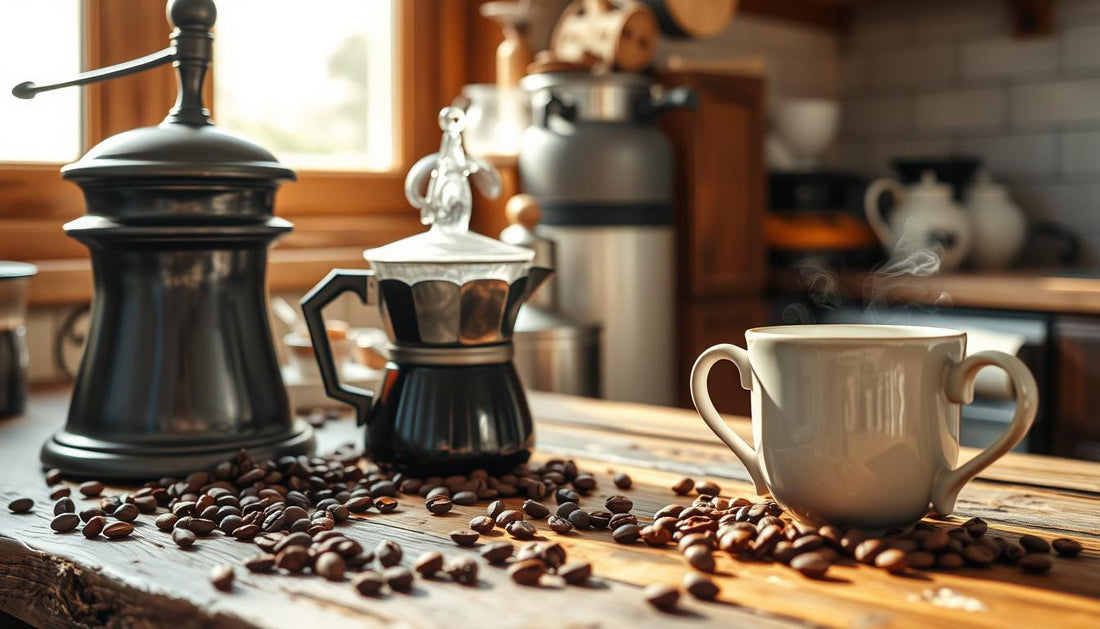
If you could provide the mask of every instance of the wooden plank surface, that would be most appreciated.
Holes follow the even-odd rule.
[[[681,612],[671,616],[651,609],[642,601],[640,587],[653,582],[676,584],[689,569],[675,550],[613,544],[608,532],[582,532],[562,537],[543,529],[541,536],[563,542],[573,559],[590,559],[599,578],[591,588],[522,588],[511,583],[502,571],[482,564],[481,583],[474,589],[443,581],[419,581],[412,593],[364,599],[347,583],[330,583],[313,576],[250,575],[238,569],[238,583],[230,595],[214,591],[206,577],[211,566],[253,555],[255,547],[216,535],[182,552],[143,515],[132,539],[87,541],[77,533],[55,534],[48,529],[50,501],[37,464],[37,446],[64,420],[68,392],[34,395],[29,416],[0,421],[0,453],[4,461],[0,484],[0,503],[28,494],[39,504],[33,514],[18,516],[0,508],[0,609],[41,626],[76,624],[303,627],[327,625],[430,627],[434,626],[525,627],[813,626],[906,627],[951,626],[1096,626],[1100,610],[1100,465],[1024,455],[1008,456],[963,492],[957,517],[981,516],[1009,537],[1028,530],[1047,537],[1070,535],[1086,546],[1078,559],[1058,559],[1050,575],[1029,576],[1007,566],[895,577],[867,566],[834,565],[829,581],[809,581],[783,565],[738,561],[719,553],[720,603],[701,603],[684,599]],[[753,496],[744,472],[691,412],[537,394],[530,395],[537,418],[539,457],[567,455],[598,477],[600,488],[581,505],[593,508],[611,493],[624,493],[634,501],[636,514],[647,516],[665,503],[689,503],[667,489],[679,474],[714,478],[727,495]],[[398,513],[362,517],[341,530],[368,546],[390,538],[403,545],[408,562],[425,550],[438,550],[451,557],[473,552],[453,546],[446,532],[461,527],[484,507],[458,507],[446,517],[428,516],[421,499],[402,497]],[[360,437],[350,420],[336,420],[319,432],[323,450]],[[621,492],[610,483],[611,470],[630,473],[635,488]],[[745,431],[745,420],[731,420],[736,430]],[[966,603],[976,612],[950,608]]]

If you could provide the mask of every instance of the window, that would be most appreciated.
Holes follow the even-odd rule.
[[[81,151],[82,113],[79,90],[64,90],[44,95],[35,101],[18,100],[7,95],[11,87],[32,77],[45,81],[58,77],[67,77],[79,72],[81,63],[81,13],[79,0],[59,0],[55,2],[27,2],[23,0],[0,0],[0,60],[0,82],[5,98],[0,99],[0,162],[65,162],[77,158]]]
[[[438,148],[437,111],[457,94],[475,66],[491,74],[497,27],[478,16],[479,0],[273,0],[219,0],[212,77],[207,86],[207,102],[218,125],[250,136],[298,171],[298,182],[284,184],[276,197],[276,212],[296,225],[292,233],[279,241],[271,265],[273,288],[309,287],[333,265],[362,263],[357,251],[419,231],[418,214],[404,202],[403,175],[417,158]],[[160,123],[175,99],[175,72],[168,66],[85,88],[58,90],[24,102],[10,96],[10,87],[27,79],[43,83],[148,54],[168,45],[169,28],[165,20],[165,0],[0,0],[0,155],[0,258],[38,261],[63,260],[65,290],[54,289],[45,270],[32,285],[32,302],[40,290],[49,294],[36,303],[79,302],[91,296],[91,278],[84,247],[64,234],[61,225],[83,213],[82,191],[59,177],[58,168],[109,136],[132,128]],[[294,261],[278,267],[283,257]]]
[[[214,105],[218,125],[247,135],[275,153],[281,161],[294,168],[315,170],[388,171],[396,165],[394,126],[395,77],[394,0],[329,0],[311,5],[325,10],[303,11],[300,0],[235,0],[220,4],[216,33],[216,61]],[[286,46],[271,46],[272,41],[294,42]]]

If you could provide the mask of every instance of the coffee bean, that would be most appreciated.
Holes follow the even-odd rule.
[[[631,511],[633,507],[633,502],[627,497],[619,495],[615,495],[608,498],[605,502],[605,509],[613,514],[622,513],[627,513]]]
[[[80,493],[87,497],[95,497],[100,495],[104,491],[105,487],[103,483],[98,481],[88,481],[80,484],[78,487]]]
[[[525,521],[519,520],[509,523],[505,528],[507,533],[516,539],[525,540],[533,539],[537,534],[537,529],[531,524]]]
[[[719,548],[724,551],[732,553],[740,553],[750,548],[755,535],[755,531],[747,529],[735,529],[727,532],[718,539]]]
[[[201,518],[192,518],[188,524],[187,528],[198,536],[202,537],[210,535],[217,527],[216,523],[212,520]],[[179,526],[179,522],[177,522],[177,526]]]
[[[705,601],[710,601],[717,597],[720,588],[713,581],[706,577],[695,573],[686,573],[682,581],[682,588],[697,599]]]
[[[10,502],[8,506],[9,510],[14,513],[21,514],[27,513],[34,507],[34,501],[30,498],[22,497],[24,498],[18,498]]]
[[[568,519],[555,515],[551,515],[547,520],[548,527],[558,534],[567,534],[573,530],[573,526]]]
[[[298,573],[304,570],[309,565],[311,558],[308,549],[300,546],[289,546],[276,555],[276,564],[279,568],[291,573]]]
[[[579,509],[578,503],[566,502],[559,505],[556,511],[556,515],[562,518],[567,518],[570,514]]]
[[[220,591],[228,592],[232,590],[235,575],[233,567],[226,564],[222,564],[212,569],[210,573],[210,579],[213,586]]]
[[[451,494],[451,490],[449,488],[441,486],[428,484],[422,487],[421,492],[427,490],[425,496],[426,499],[433,498],[439,496],[450,498]]]
[[[317,556],[314,563],[314,572],[329,581],[342,581],[344,577],[346,569],[346,564],[343,557],[337,553],[331,552],[324,552]]]
[[[695,483],[693,479],[686,477],[682,477],[673,484],[671,488],[677,495],[686,495],[694,489]]]
[[[677,518],[684,510],[684,506],[676,504],[669,504],[658,510],[654,515],[654,520],[658,520],[665,517]]]
[[[854,556],[857,561],[870,565],[873,565],[876,557],[881,553],[887,549],[887,544],[880,539],[873,538],[865,540],[858,545],[854,552]]]
[[[433,515],[442,515],[448,513],[453,508],[453,503],[451,499],[440,495],[439,495],[428,498],[425,502],[426,509]]]
[[[646,587],[643,593],[645,600],[651,605],[656,608],[664,611],[668,611],[675,608],[679,600],[680,594],[678,589],[671,586],[660,584],[653,584]]]
[[[949,551],[941,554],[936,557],[936,566],[942,569],[949,570],[955,570],[961,568],[964,563],[963,557],[959,554],[953,551]]]
[[[363,596],[372,596],[377,594],[381,590],[386,580],[378,572],[372,571],[364,571],[355,578],[352,583],[356,590]]]
[[[387,568],[394,566],[402,560],[403,553],[401,546],[395,542],[390,540],[386,540],[378,544],[375,550],[375,554],[380,565]]]
[[[395,498],[383,496],[374,500],[374,507],[381,513],[390,513],[396,510],[399,503]]]
[[[889,548],[877,554],[874,559],[874,565],[879,568],[891,573],[900,573],[905,571],[908,566],[906,552],[893,548]]]
[[[421,555],[414,564],[414,570],[422,576],[426,578],[432,576],[443,569],[444,561],[442,554],[435,552],[426,552]]]
[[[396,497],[397,493],[397,487],[392,481],[386,480],[381,480],[370,485],[370,494],[372,498],[385,497]]]
[[[624,473],[616,473],[613,478],[613,482],[618,489],[630,489],[632,486],[632,480],[630,476]]]
[[[461,491],[453,494],[452,501],[456,504],[466,506],[475,505],[478,501],[477,493],[470,491]]]
[[[804,576],[810,578],[820,578],[824,576],[828,570],[830,563],[819,551],[812,551],[795,556],[790,562],[790,566]]]
[[[542,519],[548,516],[550,512],[547,506],[539,502],[529,499],[523,503],[522,508],[525,513],[529,516],[536,519]]]
[[[62,533],[68,532],[74,530],[80,523],[79,517],[74,513],[67,512],[56,515],[51,521],[50,526],[55,532]]]
[[[965,522],[962,526],[972,538],[978,538],[985,534],[988,529],[988,524],[980,518],[975,517]]]
[[[1082,545],[1075,540],[1067,538],[1059,538],[1052,541],[1051,544],[1054,550],[1060,555],[1067,557],[1076,557],[1083,549]]]
[[[281,538],[275,545],[273,550],[277,553],[292,546],[309,547],[314,541],[310,535],[304,532],[296,532]]]
[[[55,502],[53,509],[54,515],[59,515],[63,513],[75,513],[75,505],[71,498],[66,497],[62,497]]]
[[[557,570],[557,575],[563,579],[568,585],[581,585],[587,582],[592,574],[592,565],[588,562],[572,562],[560,566]]]
[[[636,542],[640,537],[640,528],[635,524],[625,524],[615,529],[612,533],[612,537],[615,542],[623,544],[630,544]]]
[[[125,503],[116,508],[111,515],[116,519],[125,522],[132,522],[136,520],[140,512],[136,506],[129,503]]]
[[[714,482],[704,480],[695,484],[695,489],[698,494],[708,496],[717,496],[721,491],[720,487]]]
[[[684,551],[684,556],[688,563],[695,569],[704,572],[711,573],[715,571],[715,561],[713,553],[709,547],[702,545],[693,545]]]
[[[910,566],[915,569],[928,569],[935,565],[936,559],[934,554],[924,551],[916,551],[908,554],[907,559]]]
[[[102,530],[102,534],[109,539],[117,539],[129,536],[134,531],[134,525],[128,522],[118,521],[106,525]]]
[[[1028,553],[1048,553],[1050,550],[1050,544],[1044,539],[1035,535],[1025,534],[1020,537],[1019,543]]]
[[[55,485],[59,483],[63,480],[63,474],[59,469],[51,468],[44,473],[44,478],[47,485]]]
[[[1024,571],[1030,573],[1038,574],[1047,572],[1051,569],[1053,562],[1049,554],[1036,553],[1029,553],[1019,560],[1017,565]]]
[[[476,584],[478,580],[478,565],[476,561],[468,557],[461,557],[448,562],[445,568],[445,572],[457,583],[468,586]]]
[[[243,566],[252,573],[267,573],[272,571],[276,565],[275,556],[268,554],[257,555],[259,556],[250,557],[243,562]]]
[[[590,526],[594,529],[600,530],[608,528],[613,513],[605,510],[599,510],[597,511],[588,512]]]
[[[174,514],[169,512],[158,516],[154,522],[156,528],[162,531],[171,531],[179,519],[179,517]]]
[[[196,535],[189,530],[181,528],[177,528],[172,531],[172,538],[178,547],[183,548],[187,548],[193,545],[196,540]]]
[[[825,542],[823,538],[816,534],[808,534],[797,538],[792,543],[792,547],[798,554],[817,550],[824,546]]]
[[[579,530],[588,530],[592,528],[589,515],[587,512],[578,509],[568,514],[567,518],[573,527]]]
[[[496,517],[495,522],[497,527],[506,528],[511,523],[519,521],[523,519],[523,512],[516,510],[503,510]]]
[[[574,490],[567,487],[561,487],[556,490],[555,495],[555,500],[558,505],[562,505],[570,503],[575,504],[579,504],[581,498],[579,493]]]
[[[470,530],[454,530],[449,533],[450,537],[455,544],[464,547],[468,547],[472,546],[476,543],[480,536],[476,531]]]
[[[496,564],[504,562],[512,555],[514,548],[509,542],[495,542],[482,546],[479,550],[480,555],[492,564]]]
[[[587,494],[596,488],[597,484],[595,477],[590,474],[578,474],[571,482],[571,483],[576,491],[582,494]]]
[[[483,515],[481,516],[477,516],[471,519],[469,525],[471,530],[475,531],[481,534],[486,534],[491,532],[495,527],[495,523],[493,519],[488,516]]]
[[[81,532],[87,539],[92,539],[99,535],[104,529],[106,527],[107,521],[103,516],[94,516],[86,522]]]
[[[503,500],[494,500],[487,505],[486,512],[487,516],[495,520],[502,513],[508,509]]]
[[[525,586],[536,586],[545,570],[543,562],[538,559],[528,559],[514,563],[509,567],[508,572],[509,577],[517,584]]]
[[[49,495],[51,500],[56,500],[61,498],[71,496],[71,489],[67,486],[59,486],[52,489]]]
[[[997,556],[988,548],[979,544],[971,544],[964,549],[963,556],[967,563],[980,567],[985,567],[991,565]]]
[[[360,497],[351,498],[344,503],[344,507],[351,513],[356,514],[366,513],[373,505],[372,499],[368,496],[358,496]]]
[[[409,495],[416,495],[423,484],[422,479],[410,478],[407,479],[403,479],[399,486],[399,489],[401,493]]]
[[[414,574],[410,569],[404,566],[392,566],[383,571],[383,578],[392,590],[400,592],[408,591],[412,586],[414,579]]]
[[[672,540],[672,535],[669,530],[660,526],[653,525],[649,525],[640,529],[639,534],[641,538],[648,546],[659,547],[667,545]]]

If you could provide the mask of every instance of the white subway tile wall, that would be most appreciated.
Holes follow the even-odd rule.
[[[1060,0],[1055,3],[1055,27],[1052,36],[1018,39],[1013,32],[1009,4],[1001,0],[881,0],[854,6],[850,30],[841,38],[840,89],[844,110],[836,163],[875,174],[888,173],[890,158],[956,154],[978,155],[994,178],[1008,184],[1016,198],[1033,219],[1057,221],[1082,239],[1085,263],[1100,264],[1100,0]]]

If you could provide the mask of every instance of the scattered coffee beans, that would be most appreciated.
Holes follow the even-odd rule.
[[[716,483],[709,481],[701,481],[695,484],[695,490],[699,495],[712,496],[716,496],[721,492],[720,488]]]
[[[430,577],[443,570],[444,560],[442,554],[435,552],[426,552],[421,555],[414,564],[414,570],[424,578]]]
[[[461,557],[448,562],[445,568],[445,572],[457,583],[468,586],[476,584],[478,580],[478,565],[476,561],[468,557]]]
[[[344,577],[346,569],[346,563],[342,556],[336,552],[330,551],[320,553],[316,558],[314,564],[314,572],[329,581],[342,581]]]
[[[441,495],[429,497],[425,502],[425,508],[433,515],[442,515],[450,512],[453,506],[453,503],[451,499]]]
[[[60,470],[55,468],[51,468],[44,473],[44,478],[47,485],[55,485],[59,483],[63,480],[63,476]]]
[[[527,586],[533,586],[537,585],[545,570],[544,564],[541,560],[533,558],[515,562],[511,565],[508,570],[509,577],[517,584]]]
[[[682,582],[683,589],[697,599],[707,601],[713,600],[719,594],[719,587],[714,582],[707,578],[696,573],[686,573]]]
[[[408,591],[412,586],[414,579],[414,574],[409,568],[402,566],[395,566],[387,568],[383,573],[383,576],[386,582],[392,590],[400,592]]]
[[[630,499],[620,495],[616,495],[608,498],[605,502],[605,509],[613,514],[622,513],[628,513],[633,507],[633,503]]]
[[[65,513],[75,513],[75,505],[71,498],[67,497],[61,497],[54,503],[53,512],[54,515],[59,515]]]
[[[233,568],[229,565],[223,564],[212,569],[210,575],[210,579],[213,586],[219,590],[226,592],[231,592],[235,575]]]
[[[1051,547],[1049,542],[1042,538],[1035,535],[1025,534],[1019,538],[1019,544],[1029,553],[1049,553]]]
[[[385,579],[377,572],[368,570],[361,573],[353,580],[352,584],[361,595],[366,596],[372,596],[377,594],[381,589],[385,583]]]
[[[636,542],[640,537],[640,528],[635,524],[625,524],[613,530],[612,537],[615,542],[622,544],[630,544]]]
[[[811,578],[820,578],[825,575],[829,567],[830,563],[820,552],[808,552],[794,557],[790,562],[790,566],[804,576]]]
[[[69,532],[75,529],[80,523],[79,516],[74,513],[61,513],[53,518],[50,524],[51,529],[59,533]]]
[[[454,543],[463,547],[468,547],[472,546],[476,543],[480,536],[476,531],[470,530],[455,530],[450,532],[449,536]]]
[[[549,508],[545,505],[532,499],[528,499],[523,503],[522,508],[524,512],[529,516],[536,519],[541,519],[546,518],[549,514]]]
[[[558,534],[566,534],[572,531],[573,527],[569,520],[558,515],[550,515],[547,520],[547,524],[551,530]]]
[[[34,504],[33,498],[18,498],[10,502],[8,506],[9,510],[14,513],[21,514],[29,512],[33,508]]]
[[[586,562],[574,562],[562,565],[557,569],[557,573],[567,584],[574,585],[581,585],[587,582],[592,574],[592,567],[590,563]]]
[[[511,543],[507,542],[495,542],[482,546],[479,551],[482,557],[492,564],[497,564],[502,563],[511,557],[514,549]]]
[[[80,493],[87,497],[97,497],[104,491],[105,487],[103,483],[98,481],[88,481],[79,485],[78,489]]]
[[[1067,557],[1075,557],[1081,552],[1083,548],[1081,544],[1075,540],[1067,538],[1059,538],[1052,541],[1051,544],[1053,548],[1059,555]]]
[[[107,522],[103,516],[92,516],[85,524],[81,531],[84,536],[89,539],[92,539],[98,536],[105,529]]]
[[[613,478],[613,482],[617,488],[626,490],[632,488],[632,480],[630,476],[624,473],[616,473]]]
[[[660,584],[654,584],[645,588],[643,595],[646,601],[651,605],[660,610],[667,611],[675,608],[679,600],[680,594],[678,589],[671,586]]]
[[[508,524],[505,529],[508,534],[517,539],[524,540],[529,540],[534,538],[537,534],[537,529],[531,524],[525,521],[517,520]]]
[[[683,477],[674,483],[671,488],[677,495],[686,495],[691,492],[695,485],[694,479]]]
[[[491,532],[495,527],[495,523],[493,519],[485,515],[477,516],[471,519],[469,525],[471,530],[475,531],[481,534],[486,534]]]
[[[275,556],[268,554],[262,554],[245,560],[243,564],[246,569],[253,573],[269,573],[275,568]]]
[[[117,521],[106,525],[102,530],[102,534],[109,539],[118,539],[129,536],[134,531],[134,525],[128,522]]]
[[[1037,553],[1029,553],[1020,559],[1017,565],[1026,572],[1038,574],[1048,572],[1051,568],[1053,563],[1049,554]]]
[[[391,540],[387,540],[380,543],[375,550],[375,555],[380,565],[387,568],[394,566],[401,561],[403,553],[402,549],[399,544]]]
[[[177,528],[172,531],[172,538],[178,547],[183,548],[188,548],[194,544],[196,540],[196,535],[187,529]]]

